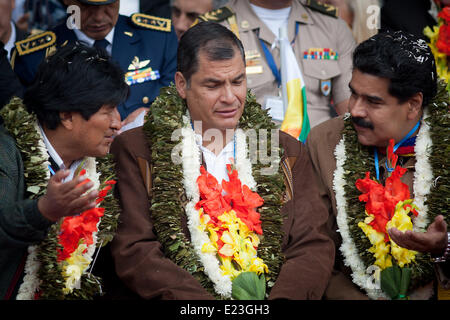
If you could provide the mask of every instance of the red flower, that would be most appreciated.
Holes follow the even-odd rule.
[[[389,144],[387,150],[387,158],[389,163],[389,167],[391,168],[395,168],[397,163],[398,157],[394,152],[394,146],[395,144],[394,139],[390,139],[389,142]]]
[[[215,177],[207,172],[202,165],[200,168],[201,175],[197,178],[197,182],[199,189],[201,200],[196,204],[195,208],[198,210],[203,207],[204,212],[209,215],[215,224],[219,223],[218,222],[217,217],[218,217],[225,212],[231,210],[231,206],[225,200],[222,195],[222,186],[218,184],[218,183]]]
[[[446,6],[448,7],[445,7],[439,12],[438,17],[443,19],[447,22],[450,22],[450,6]]]
[[[364,179],[358,179],[355,184],[358,190],[364,193],[358,197],[361,202],[366,202],[365,208],[368,214],[373,215],[374,219],[369,224],[377,231],[385,234],[385,242],[389,241],[389,237],[386,229],[386,225],[392,218],[395,212],[395,207],[399,201],[403,201],[410,198],[410,194],[408,186],[401,181],[400,179],[407,170],[401,167],[396,167],[390,177],[387,178],[384,186],[375,181],[370,178],[370,172],[366,172],[366,175]]]
[[[437,16],[444,20],[444,23],[440,26],[439,31],[439,37],[437,41],[436,40],[436,45],[439,51],[446,54],[446,55],[450,55],[450,7],[444,7]]]
[[[88,246],[93,244],[93,233],[98,231],[97,225],[104,213],[105,208],[95,207],[75,216],[69,216],[64,218],[61,224],[59,237],[59,243],[63,248],[58,250],[58,254],[57,261],[59,262],[69,258],[72,253],[76,250],[81,241]],[[112,185],[116,183],[113,179],[105,183],[106,187],[101,190],[96,201],[97,204],[104,200],[108,192],[112,189]],[[85,175],[85,170],[83,169],[80,173],[80,175]],[[90,179],[86,179],[79,185],[86,183]]]
[[[218,219],[218,217],[227,211],[234,210],[236,214],[249,229],[259,234],[262,234],[262,230],[260,218],[260,214],[255,209],[263,204],[263,199],[256,193],[251,191],[247,186],[242,184],[238,177],[238,171],[232,170],[231,165],[227,165],[229,181],[222,181],[222,186],[218,184],[216,179],[205,170],[203,166],[200,168],[201,174],[197,180],[199,188],[201,199],[196,205],[197,210],[201,208],[211,217],[211,222],[218,226],[222,225]],[[222,187],[226,194],[224,197],[222,194]]]

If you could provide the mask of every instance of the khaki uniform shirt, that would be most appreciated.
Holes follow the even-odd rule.
[[[303,0],[293,0],[291,11],[288,22],[288,35],[289,41],[295,41],[293,49],[306,83],[307,107],[311,127],[332,117],[333,113],[330,106],[330,102],[339,103],[348,99],[350,95],[348,84],[351,78],[352,62],[351,55],[355,46],[355,41],[349,28],[343,20],[313,10],[305,6]],[[265,58],[259,39],[264,41],[269,50],[278,35],[274,35],[266,25],[260,20],[251,7],[248,0],[231,0],[226,4],[235,14],[240,39],[245,49],[247,68],[247,85],[256,96],[258,102],[264,105],[265,96],[280,96],[280,90],[273,74]],[[304,52],[316,52],[329,48],[338,54],[338,60],[313,59],[304,57]],[[271,51],[278,68],[280,65],[280,51],[278,46]],[[332,89],[326,97],[322,92],[321,81],[325,84],[328,79]],[[232,30],[229,19],[225,19],[221,24]],[[299,22],[298,33],[295,37],[296,26]]]

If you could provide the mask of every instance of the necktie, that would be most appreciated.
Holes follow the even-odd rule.
[[[94,47],[98,48],[102,48],[102,49],[106,50],[107,46],[110,44],[108,40],[104,39],[100,40],[96,40],[94,43]]]

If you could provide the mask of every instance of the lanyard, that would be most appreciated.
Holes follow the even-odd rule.
[[[49,165],[48,164],[48,168],[52,176],[56,174],[55,173],[51,166]]]
[[[416,124],[412,130],[399,142],[394,146],[393,151],[394,152],[407,140],[411,137],[411,136],[418,128],[421,122],[421,118]],[[379,175],[379,160],[377,148],[375,146],[375,152],[374,152],[376,174],[378,182],[380,180]],[[387,163],[387,159],[386,162],[386,169],[390,172],[394,171],[395,168],[392,168],[388,167]]]
[[[268,64],[277,82],[278,86],[278,88],[281,84],[281,74],[277,66],[276,65],[275,61],[271,52],[267,46],[262,39],[259,38],[259,40]],[[299,24],[297,21],[296,25],[296,29],[294,38],[290,45],[294,44],[297,37],[298,32],[299,28]]]

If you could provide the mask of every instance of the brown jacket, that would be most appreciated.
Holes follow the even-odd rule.
[[[151,164],[151,151],[142,129],[141,126],[119,135],[115,140],[111,149],[117,161],[118,188],[123,209],[117,234],[112,243],[111,248],[117,274],[128,287],[145,299],[214,299],[193,276],[164,256],[161,244],[157,241],[152,222],[148,194],[142,177],[138,158],[144,159],[147,163]],[[286,260],[282,267],[277,281],[271,292],[270,298],[307,299],[320,299],[328,282],[334,259],[334,245],[326,234],[325,227],[328,212],[317,197],[317,188],[313,182],[313,172],[306,150],[298,141],[283,133],[280,133],[280,141],[285,150],[285,156],[296,160],[292,168],[294,190],[294,200],[287,201],[282,208],[284,238],[282,248]],[[186,231],[186,217],[182,221]]]
[[[324,296],[327,299],[368,299],[365,293],[358,288],[352,281],[351,276],[351,269],[343,265],[343,259],[339,249],[342,242],[341,237],[337,231],[337,227],[336,218],[337,214],[335,194],[333,190],[333,179],[336,168],[336,159],[334,153],[336,146],[341,140],[344,127],[343,117],[341,116],[327,121],[312,129],[308,136],[307,147],[316,176],[320,197],[328,208],[329,216],[327,225],[330,235],[335,242],[336,254],[335,268],[332,275]],[[408,185],[412,192],[415,158],[410,158],[402,167],[409,169],[402,178],[402,181]],[[381,156],[379,162],[381,167],[385,168],[385,157]],[[365,173],[361,173],[363,179]],[[387,170],[380,170],[381,171],[387,172]]]

